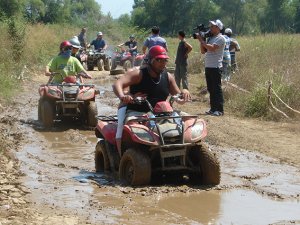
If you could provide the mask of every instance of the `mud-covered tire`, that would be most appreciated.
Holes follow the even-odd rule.
[[[220,168],[220,164],[216,156],[209,150],[208,146],[203,143],[200,145],[194,146],[193,148],[189,150],[188,156],[193,163],[193,164],[196,168],[195,172],[190,174],[190,180],[194,183],[198,184],[211,185],[217,185],[220,183],[221,175]]]
[[[94,65],[91,65],[87,64],[87,67],[88,71],[93,71],[94,69]]]
[[[95,127],[96,126],[98,121],[97,120],[96,116],[98,115],[98,112],[96,104],[94,101],[90,101],[87,107],[87,125],[91,127]]]
[[[115,69],[117,70],[112,70],[110,71],[110,75],[114,75],[125,74],[125,73],[124,69]]]
[[[112,62],[111,58],[107,58],[104,63],[104,70],[106,71],[110,71],[112,67]]]
[[[131,68],[132,68],[132,64],[130,60],[126,60],[123,65],[123,69],[126,71]]]
[[[112,59],[112,63],[111,70],[115,70],[117,67],[117,63],[115,59]]]
[[[103,71],[104,63],[103,59],[99,59],[97,62],[97,67],[99,71]]]
[[[149,156],[140,150],[134,149],[130,149],[126,150],[121,159],[119,169],[119,174],[120,180],[126,184],[133,186],[135,186],[146,185],[150,183],[151,179],[151,162]]]
[[[100,172],[109,171],[110,167],[110,164],[105,145],[105,141],[103,140],[99,140],[97,144],[95,150],[95,170],[96,172]]]
[[[41,110],[42,105],[41,107],[43,99],[39,99],[38,104],[38,121],[41,121],[42,123]]]
[[[53,126],[55,117],[55,112],[54,103],[47,100],[42,100],[41,102],[41,106],[40,110],[41,116],[40,114],[42,123],[45,126],[43,127],[49,128]]]

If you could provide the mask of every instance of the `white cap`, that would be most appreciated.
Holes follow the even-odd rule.
[[[97,36],[102,35],[104,34],[102,32],[98,32],[97,35]]]
[[[232,30],[230,28],[226,28],[225,30],[225,34],[232,34]]]
[[[223,29],[223,23],[218,19],[214,21],[209,21],[209,23],[216,26],[221,30]]]

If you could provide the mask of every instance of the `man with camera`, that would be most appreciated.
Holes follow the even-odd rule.
[[[223,56],[224,52],[225,40],[224,36],[220,33],[223,28],[223,23],[219,20],[214,21],[209,21],[209,26],[211,35],[206,40],[201,33],[196,35],[200,43],[201,53],[205,55],[205,74],[208,92],[210,93],[210,104],[211,108],[206,113],[211,115],[218,116],[222,116],[224,113],[223,105],[224,101],[223,96],[221,85],[221,72]]]

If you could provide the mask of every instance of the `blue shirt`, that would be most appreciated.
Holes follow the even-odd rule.
[[[93,40],[90,44],[90,45],[94,45],[94,46],[96,50],[103,49],[106,44],[104,40],[102,39],[97,39]]]
[[[161,46],[165,48],[167,48],[167,45],[166,40],[158,35],[153,35],[149,37],[148,37],[144,43],[144,47],[145,46],[149,49],[154,46],[157,45]]]

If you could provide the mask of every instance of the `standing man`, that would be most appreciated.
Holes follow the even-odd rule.
[[[142,49],[143,50],[143,54],[146,54],[147,47],[149,49],[154,46],[157,45],[161,46],[162,47],[167,51],[168,51],[166,40],[164,38],[160,37],[159,32],[160,34],[160,28],[157,26],[153,26],[151,30],[152,31],[152,35],[146,39],[146,40]]]
[[[178,33],[178,37],[180,41],[178,47],[175,63],[176,64],[175,73],[175,78],[177,86],[180,88],[181,84],[181,80],[182,81],[182,85],[184,89],[188,89],[188,82],[187,67],[188,63],[187,62],[188,54],[192,51],[192,47],[185,39],[185,32],[183,31],[179,31]]]
[[[95,50],[99,51],[104,50],[108,47],[107,46],[105,42],[102,37],[103,37],[103,33],[102,32],[98,32],[97,34],[97,38],[90,43],[87,47],[90,47],[90,45],[94,45]]]
[[[230,39],[230,45],[229,49],[231,58],[231,69],[233,73],[234,73],[237,67],[236,58],[235,52],[240,51],[240,46],[237,40],[231,37],[232,33],[232,30],[230,28],[226,28],[225,31],[225,35],[227,35]]]
[[[78,39],[80,43],[81,47],[85,49],[87,46],[87,36],[86,31],[87,33],[87,28],[82,28],[81,32],[78,36]]]
[[[212,35],[206,42],[202,36],[198,34],[197,37],[200,43],[201,54],[205,54],[205,74],[208,92],[210,93],[210,104],[211,108],[206,113],[211,115],[218,116],[222,116],[224,113],[223,105],[224,103],[223,95],[221,85],[221,70],[225,44],[225,40],[224,36],[220,32],[223,28],[223,23],[219,20],[214,21],[209,21],[210,31]]]

